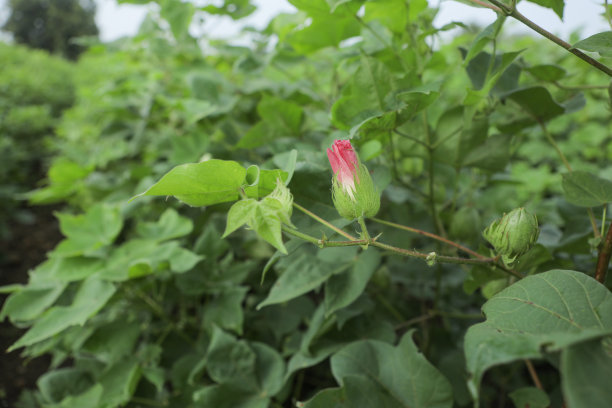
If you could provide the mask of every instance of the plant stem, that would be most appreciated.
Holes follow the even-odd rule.
[[[604,284],[609,263],[612,252],[612,226],[610,226],[606,235],[605,239],[602,244],[599,254],[596,268],[595,279],[601,283]]]
[[[294,202],[293,205],[295,207],[309,216],[324,225],[350,240],[355,241],[356,238],[337,227],[308,210],[300,205]]]
[[[446,244],[454,247],[460,250],[477,258],[483,259],[487,257],[474,251],[455,242],[435,234],[425,231],[407,226],[391,222],[376,218],[372,218],[372,220],[381,224],[385,225],[399,229],[408,231],[416,233],[436,240],[442,242]]]
[[[536,118],[537,121],[550,144],[551,144],[557,153],[566,168],[570,172],[574,171],[573,170],[567,159],[564,154],[560,149],[560,148],[548,130],[545,124],[540,120]]]
[[[364,240],[359,240],[339,229],[317,215],[294,203],[293,205],[313,218],[349,238],[351,241],[329,241],[311,236],[300,232],[292,228],[282,225],[282,229],[287,233],[312,243],[322,248],[329,246],[358,246],[371,245],[394,253],[399,255],[417,258],[427,261],[432,261],[432,253],[428,254],[412,250],[405,249],[382,243],[377,241],[378,236]],[[478,264],[483,265],[490,264],[507,273],[519,279],[524,278],[521,274],[513,270],[508,269],[498,263],[500,257],[493,257],[487,258],[482,256],[476,259],[465,258],[439,255],[433,252],[433,262],[461,264]]]
[[[281,227],[283,231],[290,235],[297,237],[306,241],[314,244],[322,248],[327,247],[341,247],[361,245],[365,245],[369,244],[372,240],[368,237],[368,239],[359,240],[343,241],[330,241],[323,239],[318,239],[314,237],[296,230],[287,226],[283,224]]]
[[[396,129],[392,131],[400,136],[412,141],[428,149],[430,149],[431,146],[427,143],[420,140],[414,137],[400,131]]]
[[[576,56],[599,70],[612,77],[612,69],[603,64],[579,50],[574,48],[568,43],[548,31],[537,25],[519,12],[516,7],[510,7],[497,0],[487,0],[496,6],[505,14],[519,21],[546,38],[560,46]]]
[[[368,232],[367,227],[365,223],[365,220],[363,216],[362,216],[358,218],[358,222],[362,229],[361,234],[362,239],[366,241],[366,242],[370,241],[370,236]]]
[[[526,359],[524,361],[526,365],[530,375],[534,383],[534,384],[538,389],[543,390],[543,387],[538,375],[533,365],[530,360]]]

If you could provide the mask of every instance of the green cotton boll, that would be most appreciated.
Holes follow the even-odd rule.
[[[519,257],[531,249],[538,239],[539,231],[537,217],[527,211],[523,208],[518,208],[505,215],[500,219],[494,221],[484,230],[483,234],[484,238],[492,244],[498,254],[502,255],[502,259],[506,265],[510,265]]]
[[[361,217],[373,217],[378,213],[380,206],[380,195],[375,186],[368,170],[366,166],[360,163],[356,172],[355,183],[355,187],[352,198],[349,191],[342,186],[335,175],[333,177],[332,196],[334,204],[339,214],[344,218],[351,220]]]

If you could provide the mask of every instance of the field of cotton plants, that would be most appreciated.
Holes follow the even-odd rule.
[[[74,63],[17,45],[0,44],[1,255],[3,372],[0,378],[0,406],[23,408],[175,407],[180,408],[449,408],[453,407],[600,408],[612,407],[612,279],[608,271],[611,254],[612,148],[612,31],[560,39],[522,13],[516,0],[466,0],[461,2],[490,13],[490,25],[477,27],[461,18],[442,26],[434,24],[439,6],[428,0],[288,0],[296,11],[278,14],[262,29],[245,27],[239,41],[197,29],[200,22],[218,18],[239,21],[257,10],[251,1],[124,0],[120,3],[149,4],[150,12],[135,36],[108,43],[81,39],[85,51]],[[531,0],[564,21],[564,0]],[[612,24],[612,6],[602,3],[593,20]],[[531,34],[510,34],[508,25],[529,27]]]

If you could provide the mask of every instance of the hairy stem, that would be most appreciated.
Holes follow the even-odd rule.
[[[435,234],[425,231],[404,225],[391,222],[376,218],[372,218],[372,220],[381,224],[389,226],[395,228],[411,232],[428,237],[446,244],[454,247],[460,250],[477,258],[483,259],[487,257],[455,242]]]
[[[312,218],[331,229],[334,231],[350,240],[355,241],[356,239],[355,237],[349,234],[320,217],[298,204],[294,202],[293,205],[295,207]]]
[[[360,245],[367,245],[373,240],[369,238],[361,240],[341,241],[329,241],[323,238],[319,239],[291,228],[283,224],[281,227],[284,232],[288,234],[304,240],[308,242],[312,243],[322,248],[329,247],[342,247]]]
[[[503,13],[519,21],[539,34],[560,46],[576,56],[599,70],[612,77],[612,69],[603,64],[579,50],[574,48],[568,43],[546,30],[536,24],[523,15],[514,7],[510,7],[498,0],[488,0],[488,2],[493,4],[499,8]],[[472,1],[478,4],[481,2]]]

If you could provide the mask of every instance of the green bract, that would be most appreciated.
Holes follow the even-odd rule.
[[[380,195],[374,184],[367,167],[360,162],[356,171],[355,181],[354,200],[347,190],[342,187],[335,174],[333,177],[332,196],[334,204],[338,212],[342,217],[352,220],[361,217],[373,217],[378,213],[380,206]]]
[[[483,234],[484,238],[492,244],[498,254],[502,255],[502,260],[507,264],[511,264],[520,256],[527,252],[536,242],[539,235],[539,231],[537,217],[527,211],[523,208],[518,208],[505,215],[500,219],[494,221],[484,230]]]

